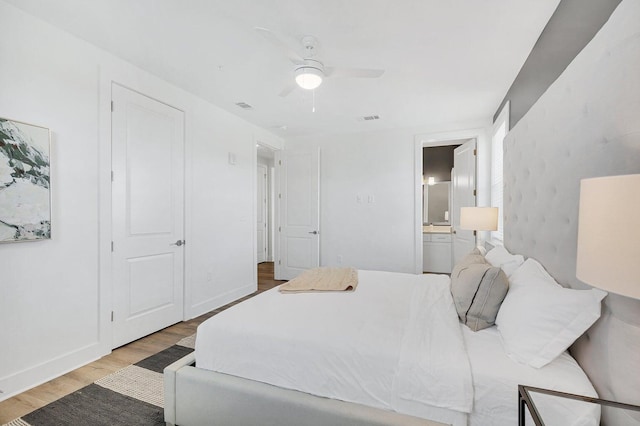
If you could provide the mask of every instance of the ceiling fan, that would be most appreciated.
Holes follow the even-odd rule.
[[[302,55],[298,54],[295,49],[290,46],[269,29],[257,27],[254,29],[273,44],[283,51],[287,57],[295,66],[294,71],[295,81],[288,85],[280,92],[280,96],[284,97],[288,95],[295,89],[296,85],[304,89],[312,90],[320,86],[325,78],[331,77],[360,78],[378,78],[384,74],[384,70],[375,69],[343,68],[325,66],[321,61],[316,58],[316,53],[318,45],[318,41],[315,37],[308,35],[302,38],[301,43],[304,50]]]

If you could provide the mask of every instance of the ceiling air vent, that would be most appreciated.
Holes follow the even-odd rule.
[[[235,104],[241,108],[246,110],[254,108],[252,106],[244,102],[239,102]]]
[[[379,120],[380,118],[380,116],[378,115],[370,115],[368,116],[364,116],[359,118],[360,121],[368,121]]]

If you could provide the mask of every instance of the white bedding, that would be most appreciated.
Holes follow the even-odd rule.
[[[471,373],[457,316],[449,290],[449,278],[441,275],[417,275],[367,271],[359,271],[359,287],[352,293],[281,294],[275,289],[263,293],[217,315],[199,326],[196,343],[196,366],[313,394],[400,412],[421,417],[430,414],[429,408],[436,407],[466,413],[471,411],[473,399]]]
[[[596,392],[585,374],[574,359],[566,352],[544,367],[538,369],[512,360],[504,350],[497,327],[491,327],[475,333],[465,326],[460,324],[463,334],[471,366],[474,385],[474,409],[469,422],[469,426],[502,425],[518,425],[517,386],[521,384],[596,397]],[[600,417],[600,406],[577,401],[537,394],[534,398],[544,417],[545,424],[549,426],[598,426]]]
[[[442,275],[414,275],[359,270],[359,287],[354,293],[282,294],[273,289],[222,312],[199,326],[196,343],[196,366],[308,393],[385,409],[457,425],[482,426],[509,426],[517,424],[517,384],[524,384],[593,396],[597,396],[586,375],[566,352],[541,370],[517,363],[506,355],[497,329],[493,327],[475,333],[459,323],[449,291],[449,278]],[[547,403],[542,406],[549,425],[599,425],[599,406],[547,396]]]

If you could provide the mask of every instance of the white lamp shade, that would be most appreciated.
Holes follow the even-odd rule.
[[[295,73],[295,79],[297,84],[303,89],[312,90],[320,86],[323,80],[322,71],[314,67],[310,67],[304,66],[297,69]]]
[[[581,181],[578,234],[576,275],[581,281],[605,290],[629,297],[640,298],[640,174],[586,179]]]
[[[498,227],[498,207],[461,207],[460,218],[460,227],[467,230],[486,231],[495,231]]]

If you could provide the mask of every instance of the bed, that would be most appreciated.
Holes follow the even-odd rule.
[[[280,294],[275,288],[214,316],[199,327],[195,353],[165,369],[165,419],[168,424],[192,425],[212,423],[230,425],[269,424],[278,425],[377,424],[456,425],[512,425],[517,423],[516,386],[521,383],[595,396],[593,387],[574,359],[567,352],[539,370],[517,362],[507,356],[495,326],[475,332],[459,322],[450,291],[450,277],[443,275],[417,275],[360,270],[358,290],[351,293]],[[597,407],[579,403],[548,401],[559,424],[598,425],[600,412]]]

